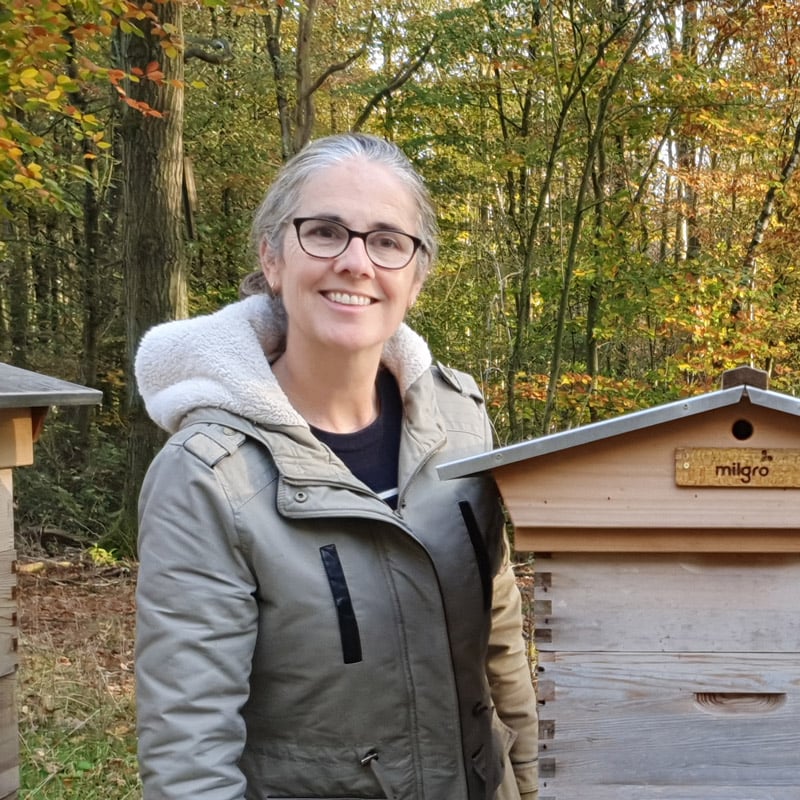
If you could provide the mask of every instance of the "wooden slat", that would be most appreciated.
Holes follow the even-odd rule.
[[[19,771],[18,767],[13,767],[1,773],[0,774],[0,800],[17,800],[18,796],[18,792],[10,787],[19,787]]]
[[[555,720],[539,719],[538,725],[539,739],[540,741],[554,738],[555,732]]]
[[[638,530],[570,528],[534,528],[518,527],[515,531],[515,548],[518,553],[535,552],[539,558],[541,552],[626,553],[678,553],[683,552],[706,553],[800,553],[800,528],[775,529],[763,528],[742,529],[696,528],[689,526],[683,529],[643,528]],[[785,521],[796,520],[800,517],[800,506],[785,510]]]
[[[800,555],[758,555],[568,554],[560,553],[546,563],[552,581],[547,596],[553,608],[546,618],[550,644],[536,642],[541,650],[555,651],[712,652],[800,652]]]
[[[13,795],[19,787],[17,723],[16,716],[16,708],[14,700],[14,674],[0,678],[0,798],[6,798]]]
[[[33,423],[30,409],[0,408],[0,468],[6,468],[24,465],[29,465],[33,463]]]
[[[772,795],[759,793],[764,786],[791,787],[800,798],[800,653],[756,657],[736,651],[731,653],[674,655],[585,653],[541,655],[542,676],[555,684],[554,698],[545,705],[547,717],[555,722],[555,736],[546,742],[547,757],[554,759],[553,775],[540,785],[540,794],[566,798],[595,797],[598,786],[662,788],[664,798],[675,798],[674,787],[698,787],[698,793],[683,795],[688,798],[737,797],[711,792],[733,786],[750,789],[747,798],[766,798]],[[784,700],[763,713],[715,713],[696,699],[700,694],[723,692],[785,695]],[[629,793],[626,797],[660,796]]]
[[[534,601],[534,615],[537,620],[545,618],[552,614],[552,601],[536,598]]]
[[[4,469],[0,468],[0,552],[14,547],[13,502],[13,486],[12,473],[11,469]]]
[[[721,375],[721,388],[725,389],[737,386],[747,385],[762,389],[767,390],[769,383],[769,374],[767,371],[751,367],[747,365],[743,365],[726,370]]]
[[[13,548],[13,495],[12,474],[10,469],[1,469],[0,474],[0,675],[8,674],[16,668],[17,660],[16,646],[17,638],[16,599],[15,595],[16,577],[13,571],[15,560],[15,552]]]
[[[539,758],[538,769],[540,780],[546,780],[555,776],[556,762],[554,758],[545,756]]]
[[[540,705],[544,705],[549,702],[555,699],[555,684],[550,680],[544,680],[540,677],[537,682],[537,698]]]
[[[6,674],[15,668],[17,661],[16,650],[17,624],[16,589],[16,577],[13,571],[15,560],[15,552],[13,548],[13,516],[11,476],[11,470],[0,470],[0,675]]]
[[[549,572],[540,570],[538,567],[534,575],[534,584],[535,588],[540,589],[547,590],[551,583],[551,576]]]
[[[539,800],[580,800],[584,798],[595,800],[798,800],[799,795],[797,786],[785,786],[775,785],[764,782],[754,788],[735,785],[705,786],[681,785],[677,786],[623,785],[571,784],[561,781],[557,787],[558,794],[552,794],[553,789],[544,782],[539,794]]]
[[[676,448],[718,448],[742,446],[761,449],[800,448],[800,418],[745,403],[700,415],[546,455],[492,470],[515,527],[515,545],[518,550],[558,550],[559,542],[550,534],[561,529],[600,532],[600,537],[613,536],[619,531],[646,531],[655,527],[667,531],[715,530],[724,535],[744,532],[753,537],[766,530],[792,532],[800,540],[800,489],[705,487],[676,487],[674,457]],[[734,424],[744,416],[753,424],[753,436],[744,443],[737,441],[732,432]],[[535,532],[541,528],[550,533],[537,542]],[[623,544],[618,538],[613,547],[619,550]],[[730,544],[731,551],[740,544],[738,540]]]
[[[730,650],[789,652],[800,651],[800,556],[734,555],[683,555],[628,554],[606,555],[559,554],[547,563],[552,582],[548,595],[554,609],[547,619],[552,632],[552,650],[584,650],[683,651]]]
[[[0,798],[9,798],[15,795],[19,785],[17,726],[14,692],[17,661],[16,643],[17,639],[16,577],[13,571],[15,552],[13,548],[13,486],[11,469],[0,469]]]

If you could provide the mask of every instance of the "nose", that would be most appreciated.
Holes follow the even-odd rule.
[[[335,259],[334,270],[338,272],[348,271],[354,275],[372,277],[375,273],[375,267],[368,255],[366,249],[366,243],[363,237],[353,236],[344,251]]]

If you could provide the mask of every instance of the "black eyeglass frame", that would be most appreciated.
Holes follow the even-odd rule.
[[[407,232],[385,228],[374,229],[369,231],[356,231],[349,228],[338,221],[319,217],[297,217],[292,219],[292,224],[295,228],[298,242],[303,252],[314,258],[336,258],[345,252],[354,238],[361,239],[364,243],[365,251],[371,262],[380,269],[393,270],[403,269],[410,264],[418,250],[425,250],[422,239]],[[335,225],[347,232],[347,239],[343,247],[338,253],[321,256],[308,252],[303,245],[300,233],[300,227],[305,223],[311,221],[317,221]],[[387,266],[376,262],[370,254],[367,244],[367,237],[373,234],[382,233],[401,234],[411,240],[413,244],[413,249],[407,261],[400,266]]]

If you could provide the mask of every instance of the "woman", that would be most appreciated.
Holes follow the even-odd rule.
[[[145,800],[260,800],[264,798],[394,798],[398,800],[531,800],[537,796],[535,703],[522,639],[519,597],[505,549],[501,510],[493,483],[485,477],[439,482],[435,465],[490,448],[490,430],[477,385],[467,376],[433,364],[426,344],[403,323],[437,252],[435,216],[422,181],[397,147],[374,137],[348,133],[315,141],[284,167],[256,214],[253,230],[264,290],[207,317],[159,325],[144,337],[137,356],[136,375],[151,417],[173,435],[149,469],[141,495],[136,669],[141,769]]]

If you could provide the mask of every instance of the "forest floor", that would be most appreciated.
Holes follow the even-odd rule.
[[[18,558],[19,672],[16,687],[20,741],[21,800],[60,800],[64,798],[130,800],[141,797],[135,754],[133,667],[135,564],[96,565],[79,553],[59,558]]]
[[[19,670],[16,685],[19,727],[21,787],[20,800],[137,800],[142,797],[136,759],[133,659],[136,565],[127,561],[100,566],[81,551],[57,557],[19,556],[18,569]],[[532,581],[531,565],[520,565],[516,570],[524,598],[529,601]],[[526,634],[530,638],[532,623],[530,603],[525,602]]]

